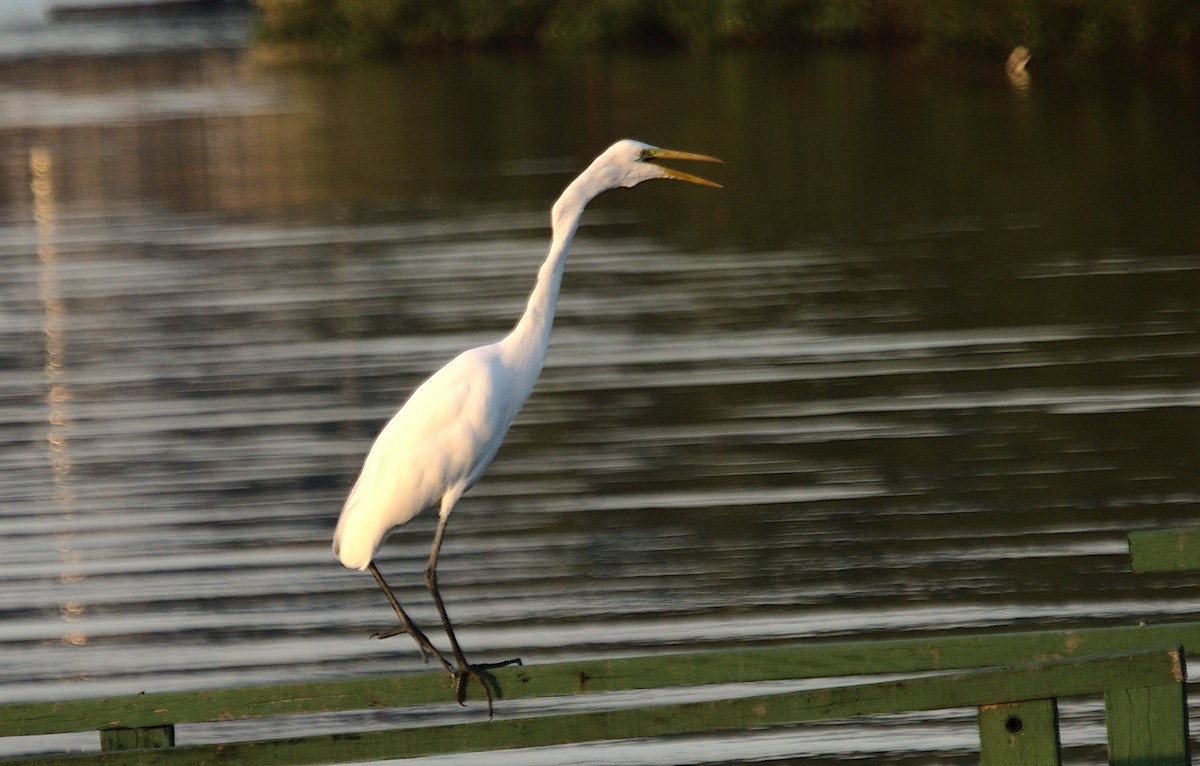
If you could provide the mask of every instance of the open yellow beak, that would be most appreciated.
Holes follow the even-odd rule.
[[[661,160],[684,160],[722,163],[720,159],[707,155],[668,149],[650,148],[643,151],[643,160],[657,163]],[[660,166],[667,176],[673,179],[716,188],[723,188],[719,184],[700,177],[679,171],[664,166]]]

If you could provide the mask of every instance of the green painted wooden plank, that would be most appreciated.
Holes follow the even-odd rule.
[[[1099,693],[1112,689],[1183,683],[1179,650],[1161,650],[1124,656],[1078,659],[1023,667],[947,673],[893,681],[661,706],[393,730],[121,753],[93,753],[56,759],[22,759],[20,766],[84,763],[106,766],[157,766],[227,764],[318,764],[545,746],[592,741],[742,730],[802,722],[921,710],[934,710]]]
[[[334,681],[149,694],[0,706],[0,736],[32,735],[117,728],[139,728],[172,724],[218,721],[294,714],[375,709],[452,701],[454,692],[447,674],[438,672]]]
[[[1192,571],[1200,571],[1200,527],[1186,528],[1136,531],[1129,534],[1128,538],[1132,567],[1134,573],[1163,573]]]
[[[1056,702],[1053,698],[1027,701],[984,705],[979,708],[978,717],[982,766],[1061,766],[1061,753]]]
[[[1140,651],[1163,646],[1193,646],[1200,652],[1200,621],[1162,625],[960,635],[876,641],[816,642],[775,646],[501,668],[493,671],[497,700],[665,687],[971,668]],[[156,694],[0,706],[0,736],[31,735],[116,728],[133,728],[307,713],[376,709],[448,702],[454,697],[447,673],[425,672],[385,677]],[[470,698],[480,700],[480,691],[475,683],[468,687]]]
[[[1186,692],[1180,684],[1106,691],[1105,700],[1109,754],[1109,763],[1113,766],[1189,766],[1191,762],[1187,713]]]

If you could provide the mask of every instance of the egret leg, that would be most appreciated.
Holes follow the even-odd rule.
[[[459,704],[464,704],[467,684],[471,678],[478,680],[486,695],[488,715],[491,719],[493,712],[493,698],[491,688],[484,674],[488,670],[515,664],[521,665],[520,657],[500,662],[471,665],[466,659],[459,644],[439,590],[436,568],[449,515],[441,515],[436,529],[429,560],[424,576],[426,585],[431,595],[450,643],[458,668],[456,675],[456,693]]]
[[[417,644],[423,661],[427,662],[430,654],[443,665],[447,672],[454,673],[452,666],[442,654],[406,613],[383,578],[375,563],[370,561],[368,568],[381,588],[399,618],[402,627],[398,630],[376,633],[373,637],[382,639],[404,634],[411,635]]]

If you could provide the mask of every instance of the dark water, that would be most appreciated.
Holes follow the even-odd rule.
[[[1045,63],[1026,91],[1013,90],[999,65],[847,51],[603,56],[576,59],[454,54],[358,68],[262,68],[238,47],[88,57],[13,55],[0,64],[0,691],[4,702],[368,675],[421,668],[410,645],[366,640],[392,618],[369,576],[341,569],[328,548],[337,512],[373,435],[416,383],[461,348],[496,339],[519,314],[547,243],[549,203],[593,155],[621,136],[722,156],[727,165],[703,168],[724,190],[659,183],[603,196],[589,208],[569,263],[547,368],[491,471],[456,509],[441,562],[442,587],[468,653],[481,660],[522,656],[529,662],[838,636],[892,636],[944,629],[1085,626],[1195,617],[1200,605],[1195,579],[1130,575],[1123,540],[1128,530],[1191,523],[1200,495],[1200,100],[1194,67]],[[775,760],[973,763],[974,717],[967,711],[734,737],[552,749],[494,759],[498,763],[703,763]],[[419,622],[437,623],[420,582],[434,519],[420,517],[385,545],[379,562]],[[1101,708],[1089,702],[1064,709],[1063,743],[1083,760],[1099,758]],[[547,709],[513,702],[499,705],[497,716]],[[481,717],[448,703],[438,720]],[[183,728],[179,741],[204,741],[210,730]],[[248,738],[278,731],[250,724]]]

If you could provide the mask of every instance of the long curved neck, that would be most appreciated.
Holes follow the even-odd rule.
[[[534,378],[539,373],[547,351],[557,300],[567,256],[583,210],[589,201],[604,189],[598,188],[589,173],[585,172],[569,185],[552,208],[552,239],[547,257],[539,269],[537,280],[524,312],[514,328],[501,342],[506,351],[524,368],[532,371]]]

